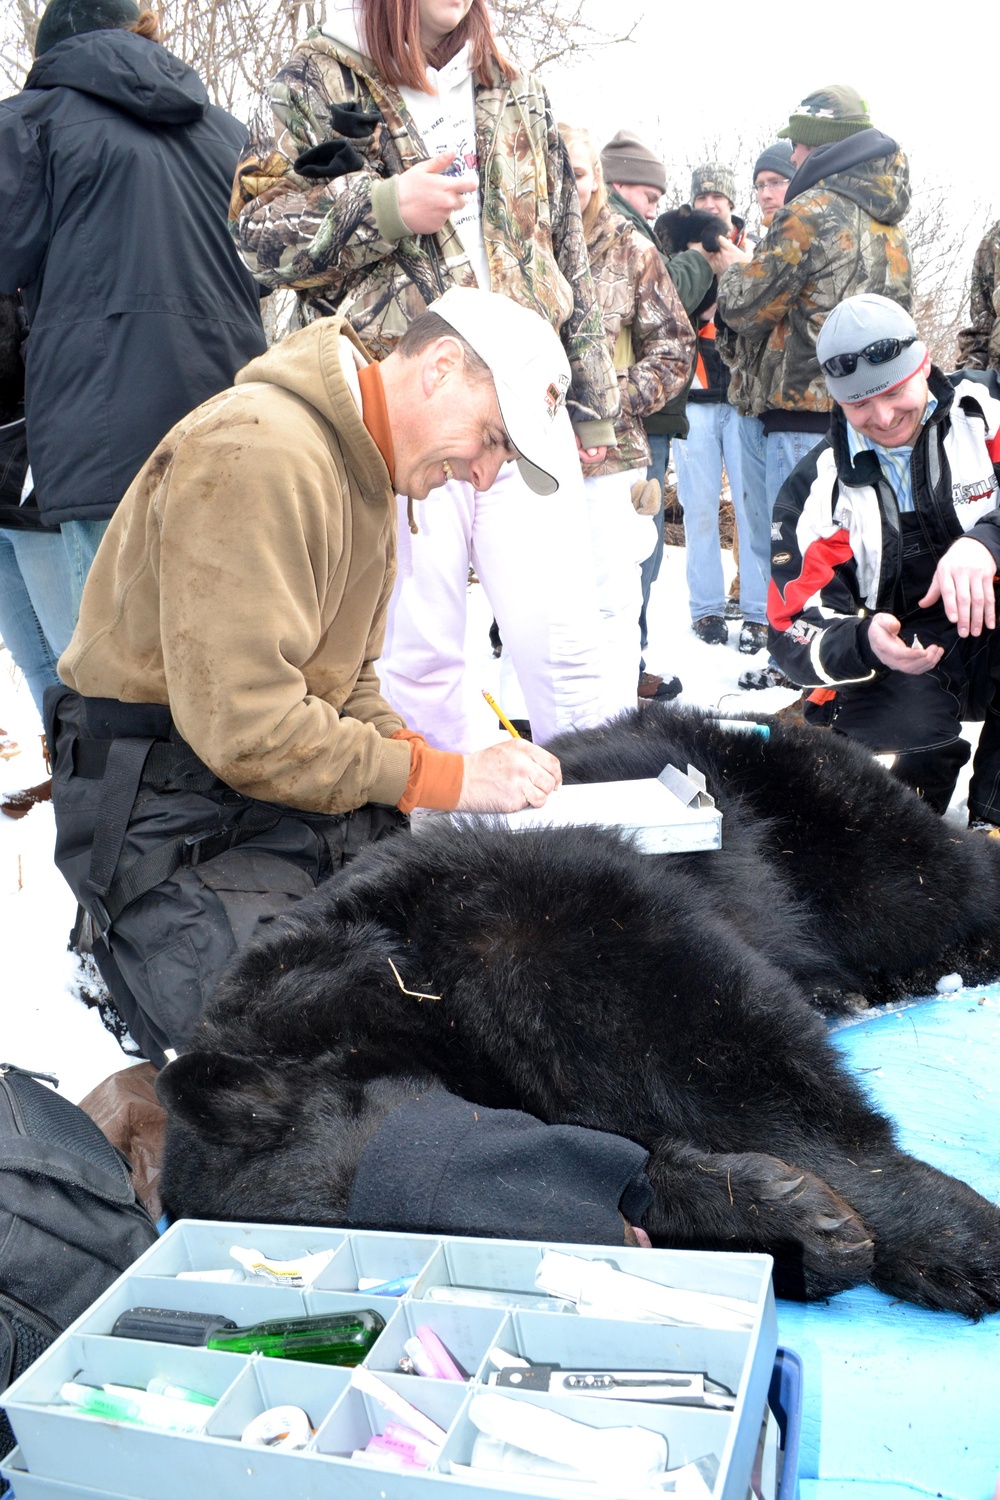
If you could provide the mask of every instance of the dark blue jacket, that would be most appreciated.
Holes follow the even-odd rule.
[[[236,371],[265,348],[255,283],[239,262],[227,231],[227,207],[235,165],[245,142],[245,130],[231,115],[211,105],[198,74],[159,45],[123,30],[100,30],[65,39],[38,58],[21,93],[0,104],[0,175],[4,202],[0,220],[0,292],[21,289],[31,325],[26,347],[26,410],[30,461],[41,513],[49,523],[110,517],[139,468],[169,428],[196,405],[230,384]]]

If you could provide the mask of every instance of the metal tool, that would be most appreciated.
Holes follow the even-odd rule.
[[[563,1369],[557,1364],[533,1363],[527,1368],[510,1367],[497,1370],[488,1376],[488,1383],[495,1387],[558,1394],[695,1406],[729,1410],[735,1406],[736,1396],[730,1389],[699,1372],[683,1372],[648,1370],[623,1370]]]

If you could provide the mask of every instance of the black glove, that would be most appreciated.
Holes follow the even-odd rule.
[[[332,105],[330,112],[331,137],[301,154],[294,163],[295,173],[308,178],[333,178],[363,169],[366,164],[365,158],[351,145],[349,141],[370,139],[381,120],[378,111],[365,111],[356,100],[343,105]]]

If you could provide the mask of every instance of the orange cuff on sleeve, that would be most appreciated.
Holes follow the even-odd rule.
[[[454,810],[460,798],[464,771],[464,760],[461,754],[439,750],[432,747],[416,732],[404,729],[393,734],[392,739],[409,741],[411,756],[411,770],[404,792],[396,806],[401,812],[408,813],[417,807],[439,810]]]

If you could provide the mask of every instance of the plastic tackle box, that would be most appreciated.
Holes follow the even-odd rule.
[[[528,1359],[573,1368],[703,1371],[737,1395],[732,1411],[505,1390],[513,1402],[531,1402],[595,1427],[640,1426],[666,1436],[670,1469],[715,1453],[720,1463],[712,1500],[745,1500],[778,1346],[770,1256],[654,1250],[179,1220],[10,1387],[2,1399],[20,1447],[4,1470],[20,1500],[116,1496],[139,1500],[176,1500],[177,1494],[327,1500],[478,1500],[513,1491],[509,1475],[450,1473],[451,1464],[468,1465],[476,1432],[467,1408],[491,1369],[488,1353],[494,1346]],[[368,1467],[348,1457],[391,1419],[380,1405],[352,1385],[352,1370],[109,1336],[118,1314],[138,1305],[220,1313],[240,1324],[363,1307],[376,1308],[386,1325],[363,1363],[448,1433],[438,1461],[423,1472]],[[586,1316],[572,1312],[511,1310],[427,1299],[428,1288],[441,1285],[538,1294],[534,1276],[546,1249],[574,1254],[668,1286],[744,1299],[753,1305],[753,1326],[743,1331]],[[57,1402],[65,1381],[143,1386],[155,1374],[219,1399],[202,1433],[187,1435],[88,1416]],[[236,1244],[282,1260],[333,1248],[337,1251],[310,1289],[179,1280],[178,1272],[235,1267],[228,1251]],[[260,1412],[287,1403],[305,1409],[316,1432],[304,1451],[249,1448],[238,1442],[243,1429]],[[460,1384],[406,1374],[397,1369],[404,1342],[424,1323],[432,1328],[469,1378]],[[402,1298],[375,1297],[357,1290],[359,1278],[417,1278]],[[516,1492],[543,1497],[571,1493],[555,1481],[517,1477]]]

